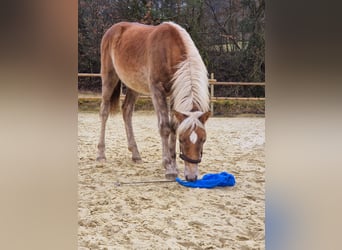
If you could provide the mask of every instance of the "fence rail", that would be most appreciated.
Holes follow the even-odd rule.
[[[265,86],[265,83],[263,82],[216,82],[211,80],[213,79],[209,79],[209,84],[212,85],[230,86]]]
[[[78,73],[78,77],[101,77],[101,74],[99,73]]]
[[[215,78],[214,80],[214,75],[215,74],[211,73],[211,77],[208,80],[210,87],[210,92],[211,110],[213,113],[214,109],[214,103],[221,100],[241,100],[248,101],[265,100],[265,98],[263,97],[215,97],[214,93],[214,86],[265,86],[265,82],[217,82]],[[78,73],[78,77],[101,77],[101,73]],[[141,98],[151,98],[148,96],[141,96]],[[121,95],[122,98],[125,95]]]

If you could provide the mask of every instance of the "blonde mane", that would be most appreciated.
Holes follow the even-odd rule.
[[[197,111],[193,112],[186,112],[182,113],[184,114],[188,117],[182,121],[179,125],[177,129],[177,133],[180,134],[181,134],[190,129],[190,131],[192,131],[198,127],[204,129],[204,125],[200,122],[199,117],[205,113],[200,111]]]
[[[171,22],[167,22],[177,29],[184,43],[187,54],[186,59],[177,65],[177,70],[174,75],[172,80],[173,80],[171,101],[173,104],[173,109],[180,112],[184,112],[191,111],[195,107],[204,112],[209,111],[209,105],[208,76],[207,70],[197,49],[189,34],[180,26]]]

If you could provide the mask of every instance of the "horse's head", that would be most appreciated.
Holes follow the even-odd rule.
[[[203,148],[203,145],[206,140],[206,133],[204,125],[210,115],[210,111],[206,112],[194,111],[196,112],[183,112],[183,113],[175,111],[174,114],[177,120],[179,125],[177,131],[178,136],[179,140],[180,150],[180,158],[184,160],[185,165],[184,172],[185,179],[188,181],[196,181],[198,174],[198,165],[201,161]]]

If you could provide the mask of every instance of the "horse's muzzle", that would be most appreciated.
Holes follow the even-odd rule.
[[[193,182],[197,180],[197,175],[195,175],[195,176],[190,178],[189,176],[185,176],[186,181],[188,181]]]

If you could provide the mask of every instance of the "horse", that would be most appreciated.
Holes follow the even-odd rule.
[[[189,34],[180,26],[172,22],[164,22],[157,26],[126,22],[120,22],[109,28],[104,34],[101,41],[101,67],[102,95],[100,109],[101,129],[98,147],[97,161],[105,162],[105,134],[106,122],[110,112],[114,112],[119,109],[121,82],[127,87],[127,92],[121,108],[127,137],[128,147],[132,154],[132,160],[138,163],[142,161],[135,139],[132,126],[132,117],[135,103],[140,94],[151,95],[154,108],[158,118],[158,126],[162,147],[162,165],[164,166],[166,179],[174,180],[178,175],[179,171],[176,162],[176,141],[178,136],[180,151],[180,157],[184,162],[184,176],[187,181],[196,181],[198,174],[198,165],[202,160],[203,145],[206,139],[206,131],[204,126],[210,115],[209,103],[208,76],[207,70],[199,53]]]

